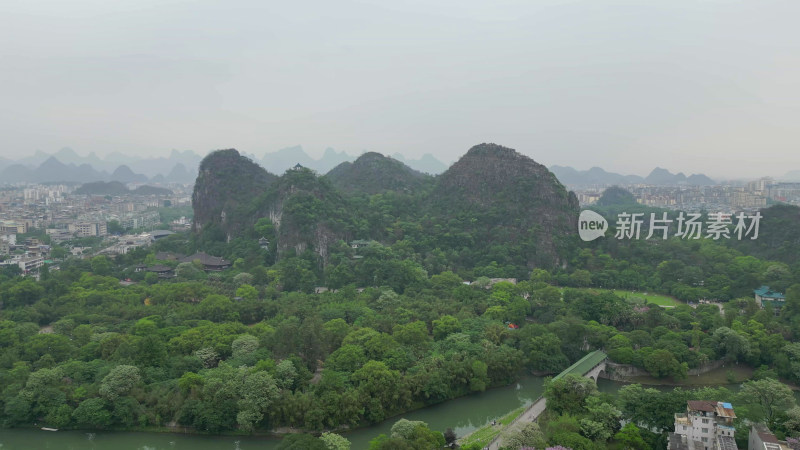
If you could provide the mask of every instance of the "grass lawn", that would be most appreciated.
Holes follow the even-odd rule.
[[[654,377],[633,377],[630,381],[634,383],[657,385],[696,386],[721,386],[740,383],[748,380],[753,376],[754,369],[745,365],[730,364],[725,367],[715,369],[700,375],[689,375],[686,379],[676,382],[670,378],[659,379]],[[732,378],[727,377],[730,373]]]
[[[660,306],[670,307],[674,307],[683,303],[674,298],[666,295],[651,293],[647,293],[623,290],[614,290],[613,292],[617,295],[631,302],[643,303],[646,299],[646,303],[656,304]]]
[[[485,447],[515,419],[524,412],[527,406],[523,406],[509,413],[497,420],[497,425],[488,424],[459,439],[459,445],[463,446],[479,444],[481,448]]]
[[[610,292],[632,303],[637,303],[642,304],[645,302],[658,305],[664,307],[674,307],[684,303],[672,297],[665,295],[646,292],[641,292],[617,289],[583,288],[586,290],[600,293],[601,292]]]

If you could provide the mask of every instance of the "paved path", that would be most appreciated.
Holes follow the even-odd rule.
[[[568,374],[578,374],[589,378],[596,381],[600,374],[606,367],[607,355],[600,350],[596,350],[586,355],[552,379],[556,380]],[[520,423],[528,423],[536,421],[546,408],[546,399],[542,396],[535,401],[521,414],[507,426],[503,428],[499,434],[489,443],[485,450],[497,450],[502,446],[503,432],[511,429]]]
[[[527,423],[536,421],[541,414],[546,410],[546,400],[544,397],[540,397],[534,402],[528,408],[499,433],[491,443],[485,449],[492,450],[498,450],[502,445],[502,432],[508,430],[520,423]]]

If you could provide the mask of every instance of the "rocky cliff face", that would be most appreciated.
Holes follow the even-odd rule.
[[[440,197],[448,197],[455,196],[462,203],[486,206],[499,202],[521,201],[527,204],[535,200],[557,203],[568,201],[569,193],[553,174],[544,166],[510,148],[494,144],[484,143],[473,147],[446,171],[439,178],[438,183],[433,195]]]
[[[480,236],[475,245],[488,247],[504,242],[521,243],[520,251],[526,253],[529,266],[559,264],[563,262],[559,256],[577,233],[578,202],[574,193],[568,191],[546,167],[512,149],[494,144],[481,144],[472,148],[460,159],[438,178],[430,199],[431,214],[440,214],[446,217],[457,217],[470,223],[458,225]]]
[[[268,172],[234,149],[217,151],[209,154],[201,163],[193,194],[194,232],[204,232],[216,239],[223,238],[228,241],[239,236],[255,238],[253,226],[260,218],[268,218],[275,227],[278,253],[314,250],[324,262],[327,258],[328,246],[341,239],[348,239],[353,213],[347,206],[342,196],[327,181],[316,176],[313,171],[303,168],[288,171],[279,177]]]
[[[250,221],[245,215],[252,200],[263,193],[278,178],[233,149],[215,151],[206,156],[201,162],[193,193],[194,222],[193,227],[194,231],[199,231],[208,226],[216,226],[222,230],[228,239],[237,232],[241,231],[243,223]]]
[[[318,177],[309,169],[302,168],[288,171],[271,186],[264,195],[255,200],[253,207],[254,221],[262,217],[269,218],[275,227],[278,240],[277,247],[279,254],[292,250],[298,253],[312,249],[326,264],[328,253],[328,247],[339,240],[348,240],[352,238],[351,234],[356,216],[340,193],[326,179]]]
[[[337,189],[349,193],[373,195],[390,191],[409,193],[417,192],[424,186],[432,181],[433,177],[414,170],[397,160],[375,152],[366,152],[353,162],[345,162],[337,166],[325,175]]]

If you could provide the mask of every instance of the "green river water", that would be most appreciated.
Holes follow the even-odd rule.
[[[215,436],[138,432],[101,432],[67,431],[48,432],[37,429],[0,429],[0,450],[28,450],[41,449],[64,450],[220,450],[270,450],[278,446],[278,439],[234,436]],[[371,426],[356,430],[345,435],[352,443],[352,450],[367,449],[370,440],[382,433],[388,433],[392,425],[401,418],[426,421],[432,429],[443,431],[452,427],[458,436],[462,436],[519,407],[529,404],[542,394],[544,377],[525,376],[515,384],[456,399],[408,413]],[[602,379],[597,383],[602,392],[615,392],[625,384]]]

